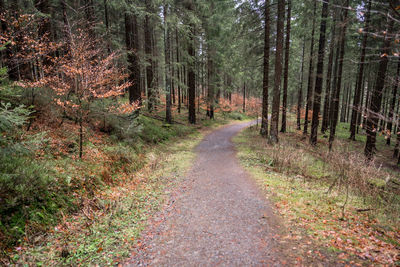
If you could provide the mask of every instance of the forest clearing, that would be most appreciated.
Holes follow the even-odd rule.
[[[400,265],[400,42],[400,1],[361,0],[0,0],[0,266],[396,266]]]

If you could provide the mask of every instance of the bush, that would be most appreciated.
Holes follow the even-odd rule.
[[[30,135],[28,140],[23,139],[21,128],[26,122],[31,114],[30,110],[23,106],[16,106],[9,103],[0,102],[0,149],[0,234],[3,238],[0,247],[6,247],[16,244],[25,233],[25,227],[28,222],[33,222],[37,225],[45,225],[54,222],[59,207],[64,205],[68,201],[59,196],[63,195],[60,191],[60,181],[55,181],[54,173],[44,166],[34,162],[34,151],[43,141],[42,135]],[[0,93],[5,93],[2,89]]]
[[[236,111],[228,113],[227,112],[227,117],[228,119],[237,120],[244,120],[248,118],[249,117],[244,114]]]

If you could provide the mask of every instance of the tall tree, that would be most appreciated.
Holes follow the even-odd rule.
[[[310,142],[313,146],[317,144],[318,129],[321,102],[321,98],[323,79],[323,73],[325,50],[325,45],[326,23],[328,12],[329,0],[325,0],[323,3],[321,15],[320,33],[318,53],[317,71],[316,76],[313,104],[312,124],[311,129]]]
[[[286,126],[287,98],[288,82],[289,66],[289,55],[290,45],[291,15],[291,0],[287,0],[287,12],[286,29],[285,50],[284,74],[283,89],[283,94],[282,111],[282,115],[281,132],[286,132]]]
[[[324,133],[328,129],[329,123],[329,116],[330,106],[331,98],[330,100],[331,90],[331,84],[332,76],[334,53],[336,41],[336,8],[333,14],[333,22],[331,28],[331,33],[329,49],[328,64],[326,79],[325,92],[323,115],[321,128],[321,132]]]
[[[169,5],[164,1],[163,13],[164,19],[164,42],[165,70],[165,83],[166,89],[165,87],[166,99],[166,122],[171,124],[172,122],[172,113],[171,108],[172,104],[171,97],[171,76],[170,55],[170,32],[169,28],[168,17]]]
[[[137,17],[135,13],[128,11],[125,14],[125,36],[126,40],[127,56],[129,76],[129,80],[131,84],[128,89],[129,95],[129,102],[132,103],[137,102],[141,102],[140,74],[139,55],[138,56],[139,44],[139,38],[137,21]]]
[[[263,91],[262,96],[263,94],[262,105],[262,119],[261,128],[260,132],[262,136],[267,137],[268,133],[268,101],[269,79],[269,61],[270,39],[270,0],[265,1],[264,14],[264,40],[263,63]]]
[[[365,59],[366,49],[368,37],[367,32],[369,28],[371,4],[371,0],[369,0],[368,3],[367,11],[365,15],[365,25],[363,31],[363,37],[362,41],[359,68],[357,78],[356,86],[354,96],[352,112],[350,126],[350,139],[355,140],[358,115],[360,112],[360,103],[362,87],[363,76],[365,63]]]
[[[305,39],[303,40],[302,51],[301,72],[300,75],[301,75],[300,79],[300,83],[298,92],[297,115],[297,130],[301,130],[301,109],[303,97],[303,88],[304,70],[305,51]]]
[[[389,137],[386,140],[386,144],[389,145],[390,145],[392,133],[393,121],[394,114],[396,102],[397,92],[400,79],[400,57],[398,60],[396,76],[395,81],[395,83],[392,90],[392,97],[390,105],[388,122],[387,129],[389,133]]]
[[[148,108],[149,112],[152,112],[154,104],[154,94],[153,90],[154,86],[153,85],[154,75],[153,71],[154,67],[153,54],[153,45],[152,36],[153,34],[152,23],[149,16],[152,12],[152,0],[146,0],[146,13],[144,22],[145,50],[147,62],[146,69],[147,88]]]
[[[312,30],[311,34],[310,51],[309,65],[308,82],[307,88],[306,105],[304,122],[304,126],[303,133],[306,134],[308,133],[308,123],[309,123],[308,119],[309,111],[311,104],[311,99],[313,92],[313,83],[314,67],[313,63],[314,55],[314,40],[315,28],[316,18],[317,0],[313,0],[314,4],[313,11]]]
[[[275,68],[274,79],[273,100],[272,104],[270,138],[271,142],[276,143],[278,142],[278,123],[279,119],[280,97],[280,91],[282,68],[282,62],[284,31],[285,2],[285,0],[278,0],[277,23],[276,47]]]
[[[341,24],[340,37],[337,55],[337,71],[335,77],[336,83],[332,95],[332,100],[331,98],[332,103],[330,109],[330,127],[329,146],[329,150],[331,150],[335,136],[336,131],[336,127],[338,119],[339,105],[340,92],[341,88],[343,67],[343,63],[345,52],[346,32],[348,21],[348,12],[349,0],[346,0],[344,7],[341,12]]]
[[[394,23],[393,19],[390,19],[383,44],[382,49],[381,55],[379,61],[379,65],[374,88],[371,97],[370,109],[367,113],[366,130],[367,138],[365,147],[364,152],[368,159],[372,159],[374,153],[376,140],[376,133],[378,125],[379,119],[379,113],[381,108],[382,96],[383,91],[385,84],[385,79],[389,58],[388,60],[388,56],[390,51],[391,35],[393,28]]]
[[[189,25],[190,30],[189,34],[188,51],[189,58],[188,79],[188,96],[189,100],[188,104],[189,112],[189,123],[194,124],[196,123],[195,102],[196,79],[195,74],[195,50],[194,45],[195,27],[194,23],[191,22]],[[187,8],[191,13],[194,9],[193,2],[190,0],[187,4]]]

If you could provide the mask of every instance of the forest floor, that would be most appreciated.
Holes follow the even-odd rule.
[[[250,175],[240,164],[236,156],[236,149],[231,140],[238,132],[255,122],[243,122],[229,125],[215,131],[205,137],[195,150],[197,154],[195,162],[191,169],[177,189],[170,194],[169,200],[163,209],[154,216],[149,227],[138,243],[128,264],[130,266],[185,266],[189,264],[196,266],[243,266],[322,265],[337,265],[334,255],[319,250],[307,239],[297,240],[290,237],[282,220],[274,214],[270,203]],[[305,251],[297,248],[302,247]]]
[[[259,135],[259,130],[255,127],[247,128],[234,138],[238,151],[238,157],[243,167],[250,173],[264,193],[273,204],[272,208],[275,214],[283,220],[288,234],[282,239],[295,240],[301,245],[293,246],[292,252],[296,250],[300,258],[307,256],[335,258],[338,265],[363,266],[398,266],[400,262],[399,198],[396,189],[390,194],[388,180],[388,175],[398,179],[399,174],[394,169],[391,157],[384,158],[393,147],[387,147],[382,136],[378,137],[376,167],[367,166],[362,152],[363,141],[366,137],[360,132],[356,142],[348,140],[348,124],[340,123],[333,153],[327,152],[327,140],[321,134],[317,147],[311,147],[302,132],[296,132],[293,121],[289,121],[288,132],[279,134],[280,141],[279,145],[272,145]],[[317,252],[307,243],[319,247]],[[334,184],[337,178],[341,182]]]
[[[33,128],[36,132],[43,132],[49,135],[49,148],[42,150],[36,160],[39,164],[43,164],[50,171],[54,169],[56,177],[67,175],[72,185],[78,183],[75,189],[66,196],[71,199],[72,208],[59,209],[54,221],[48,223],[28,222],[25,227],[26,231],[17,245],[0,252],[0,265],[59,266],[69,266],[116,265],[130,257],[141,231],[145,229],[149,219],[163,204],[169,191],[182,180],[186,171],[191,166],[195,156],[193,150],[206,134],[219,126],[237,120],[249,119],[244,115],[237,113],[219,115],[213,121],[198,113],[198,125],[187,124],[187,112],[175,114],[174,124],[170,125],[164,122],[160,114],[141,115],[138,131],[133,142],[120,141],[117,137],[86,128],[85,154],[82,160],[77,160],[75,151],[68,150],[78,130],[74,123],[67,121],[61,126],[48,125],[37,120]],[[86,181],[86,184],[81,185],[80,180]]]

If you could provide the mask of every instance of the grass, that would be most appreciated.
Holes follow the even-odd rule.
[[[348,138],[344,131],[340,132],[336,144],[337,156],[328,160],[324,151],[325,140],[320,141],[318,149],[312,149],[302,135],[294,132],[280,135],[280,145],[276,146],[271,145],[258,134],[258,130],[251,128],[245,130],[234,139],[238,147],[238,157],[245,168],[251,173],[270,200],[274,203],[275,211],[283,217],[292,235],[296,236],[309,237],[328,254],[332,254],[335,259],[344,263],[361,264],[399,264],[399,248],[398,244],[400,239],[399,224],[399,206],[400,200],[395,198],[390,200],[390,204],[379,199],[373,191],[368,191],[366,195],[361,194],[359,188],[354,188],[352,178],[357,177],[351,167],[346,167],[353,159],[338,156],[346,150],[355,153],[349,146],[342,145],[348,140],[342,140],[342,137]],[[342,170],[346,170],[344,177],[353,177],[349,179],[344,179],[341,185],[336,185],[330,190],[333,179],[341,175]],[[391,173],[385,169],[365,174],[369,177],[376,173]],[[374,166],[369,169],[359,169],[358,172],[377,170]],[[348,198],[346,192],[346,184],[350,187]],[[382,181],[381,177],[376,177],[377,181]],[[356,211],[363,209],[368,210],[364,212]],[[353,164],[361,164],[357,161]]]
[[[200,141],[206,132],[210,130],[232,121],[232,115],[216,113],[216,120],[206,119],[204,115],[198,113],[198,125],[187,125],[187,111],[183,110],[182,114],[174,114],[175,124],[166,124],[160,117],[164,114],[149,114],[139,117],[138,123],[132,131],[120,131],[105,134],[86,128],[85,133],[84,156],[82,160],[77,159],[76,135],[77,127],[71,122],[65,122],[61,128],[55,129],[39,123],[33,128],[37,132],[47,132],[50,141],[37,152],[38,164],[45,165],[56,173],[55,181],[62,180],[68,184],[68,191],[59,193],[69,197],[70,205],[60,208],[58,213],[54,214],[56,220],[50,223],[42,222],[35,224],[27,222],[22,238],[13,248],[3,252],[7,257],[5,263],[20,265],[24,264],[42,266],[55,265],[82,266],[95,265],[115,265],[125,261],[130,255],[142,230],[146,228],[149,219],[162,205],[168,197],[169,190],[179,182],[194,159],[193,149]],[[249,119],[246,115],[240,119]]]

